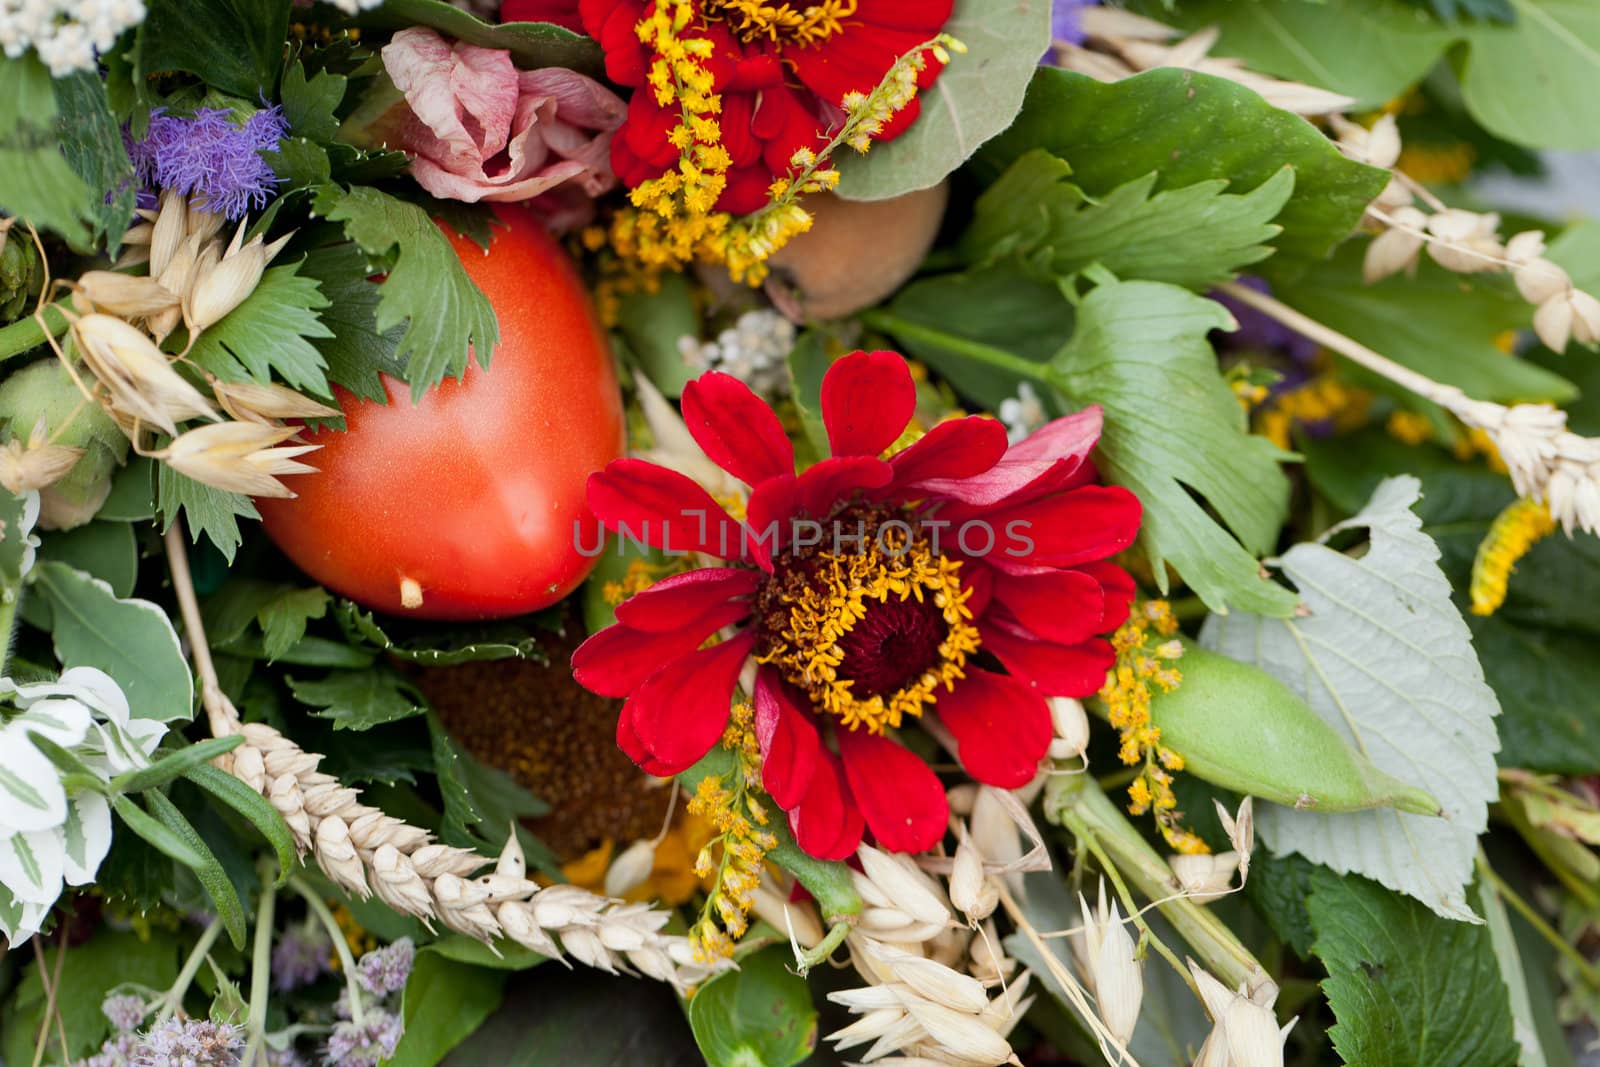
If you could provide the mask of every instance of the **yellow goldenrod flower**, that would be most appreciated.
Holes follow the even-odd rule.
[[[1474,560],[1469,588],[1472,613],[1483,616],[1491,615],[1503,604],[1507,594],[1508,582],[1517,562],[1539,541],[1554,531],[1556,525],[1545,503],[1520,499],[1510,505],[1497,516],[1479,547]]]

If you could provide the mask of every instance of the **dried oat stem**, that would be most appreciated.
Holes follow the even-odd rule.
[[[172,516],[164,537],[164,542],[173,584],[190,647],[190,651],[201,686],[201,699],[212,735],[219,738],[238,732],[240,728],[238,713],[221,689],[204,628],[194,587],[184,540],[182,518]]]

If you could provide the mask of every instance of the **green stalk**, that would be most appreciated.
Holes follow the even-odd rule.
[[[1496,894],[1512,907],[1531,927],[1559,953],[1572,963],[1586,983],[1596,990],[1600,990],[1600,970],[1556,930],[1519,894],[1513,889],[1494,871],[1480,851],[1476,859],[1476,866],[1484,878],[1493,888]]]
[[[1147,898],[1154,901],[1172,896],[1175,889],[1170,867],[1119,808],[1101,790],[1096,782],[1087,775],[1055,776],[1046,795],[1045,809],[1048,817],[1086,837],[1092,851],[1112,865]],[[1260,963],[1224,923],[1206,907],[1184,897],[1159,903],[1159,910],[1210,971],[1231,989],[1266,972]]]
[[[324,926],[332,941],[346,979],[351,1022],[357,1027],[364,1026],[365,1014],[361,989],[356,978],[356,962],[343,932],[322,897],[299,876],[288,879],[288,885],[304,898],[312,912]]]
[[[258,908],[251,966],[251,988],[247,1019],[247,1046],[241,1062],[244,1067],[251,1067],[262,1050],[270,988],[271,948],[275,907],[276,887],[272,879],[264,874],[261,880],[262,887]]]
[[[51,338],[58,337],[68,329],[69,323],[58,305],[51,304],[44,307],[40,315],[30,315],[0,329],[0,362],[31,350]]]
[[[0,588],[0,675],[4,675],[8,663],[16,628],[17,616],[23,592],[20,582],[16,588],[8,587]]]
[[[1047,370],[1044,365],[1015,355],[1005,350],[914,322],[883,309],[872,309],[860,313],[859,318],[863,324],[892,335],[902,340],[918,341],[941,348],[961,356],[1033,381],[1048,381]]]
[[[156,1020],[157,1024],[170,1018],[178,1011],[189,988],[222,930],[222,920],[215,917],[203,932],[185,961],[173,985],[162,998],[160,1011]]]

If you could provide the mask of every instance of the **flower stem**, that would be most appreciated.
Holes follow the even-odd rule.
[[[271,960],[271,946],[275,908],[276,887],[274,881],[263,872],[261,883],[262,887],[257,914],[251,966],[251,988],[247,1019],[247,1044],[241,1063],[243,1067],[253,1067],[256,1057],[262,1053],[269,995]]]
[[[1528,902],[1505,882],[1492,868],[1480,851],[1476,861],[1479,871],[1500,897],[1507,903],[1544,939],[1558,952],[1574,965],[1581,977],[1592,989],[1600,990],[1600,970],[1575,947],[1567,942]]]
[[[976,362],[980,362],[1015,375],[1035,381],[1047,381],[1046,365],[1012,354],[1005,350],[914,322],[882,309],[870,309],[859,314],[860,321],[870,327],[893,335],[902,340],[913,340],[936,346]]]
[[[67,330],[69,323],[57,304],[46,305],[37,315],[30,315],[0,329],[0,362],[30,350],[44,343],[49,338],[58,337]]]
[[[163,538],[174,590],[189,641],[191,655],[201,686],[201,699],[208,716],[208,723],[213,736],[220,738],[238,732],[240,724],[238,714],[222,691],[209,646],[190,570],[181,519],[173,515]]]
[[[362,993],[356,977],[357,972],[356,963],[344,933],[322,897],[299,876],[292,876],[287,884],[304,898],[312,912],[324,926],[330,937],[345,975],[350,1009],[350,1021],[357,1027],[364,1025],[365,1012],[362,1000]]]
[[[823,939],[811,949],[800,954],[796,961],[796,971],[803,978],[811,968],[827,960],[853,928],[853,924],[846,921],[839,921],[833,925]]]
[[[170,1018],[181,1008],[184,997],[213,945],[222,931],[222,922],[219,916],[213,919],[203,932],[185,961],[173,985],[162,998],[161,1007],[156,1020],[157,1024]]]

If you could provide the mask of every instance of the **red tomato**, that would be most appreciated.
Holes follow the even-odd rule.
[[[437,619],[478,619],[516,615],[544,607],[567,595],[587,576],[595,561],[577,550],[598,545],[598,525],[584,503],[586,478],[623,452],[623,406],[609,348],[580,279],[565,252],[524,209],[495,207],[499,219],[487,255],[475,243],[446,230],[468,273],[489,298],[499,319],[500,340],[487,371],[472,363],[461,380],[446,380],[413,406],[408,385],[386,377],[387,406],[336,390],[348,429],[306,435],[323,448],[307,457],[320,471],[288,480],[298,498],[257,501],[267,533],[292,560],[325,586],[377,610]]]

